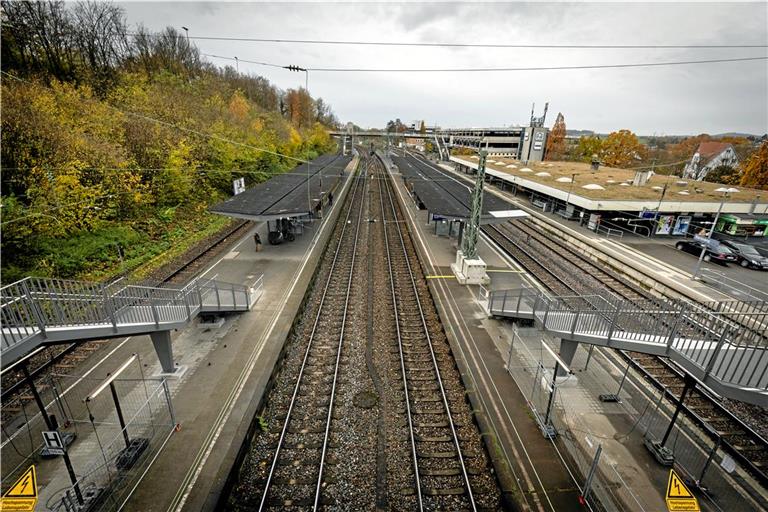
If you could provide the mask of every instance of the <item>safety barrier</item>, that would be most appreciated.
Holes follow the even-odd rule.
[[[126,334],[135,334],[177,328],[190,321],[200,312],[232,312],[249,310],[260,294],[262,283],[261,278],[250,286],[222,282],[214,279],[198,278],[181,288],[146,286],[119,281],[107,284],[71,280],[29,277],[0,288],[0,321],[2,325],[2,338],[1,353],[4,367],[44,342],[73,341]]]
[[[541,325],[543,329],[563,339],[668,357],[684,368],[692,375],[722,395],[760,405],[768,406],[768,339],[766,335],[766,319],[767,309],[763,301],[749,302],[720,303],[714,312],[684,301],[664,300],[630,301],[616,297],[582,296],[551,297],[537,290],[522,289],[494,291],[487,294],[486,307],[489,314],[496,316],[532,319]]]

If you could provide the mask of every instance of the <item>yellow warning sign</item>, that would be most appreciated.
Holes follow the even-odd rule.
[[[0,507],[1,512],[22,511],[33,511],[38,501],[38,493],[35,468],[33,465],[25,472],[3,496]]]
[[[699,504],[693,493],[689,490],[680,477],[676,474],[674,470],[670,470],[666,495],[666,502],[668,511],[673,512],[681,511],[690,512],[700,512]]]

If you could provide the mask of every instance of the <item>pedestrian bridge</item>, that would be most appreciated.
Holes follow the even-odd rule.
[[[165,372],[173,372],[172,356],[170,352],[170,331],[184,326],[201,313],[241,312],[250,310],[261,294],[262,277],[251,285],[234,284],[199,277],[182,287],[154,287],[128,283],[122,280],[108,284],[80,281],[29,277],[0,288],[0,321],[2,325],[2,341],[0,357],[5,368],[43,345],[145,334],[151,335]]]
[[[488,313],[493,316],[533,320],[546,331],[562,339],[564,344],[572,341],[573,353],[578,342],[667,357],[705,385],[722,396],[768,407],[768,303],[763,301],[745,302],[719,302],[712,311],[686,301],[660,300],[630,301],[614,297],[592,296],[570,296],[552,297],[533,289],[481,291],[481,299]]]

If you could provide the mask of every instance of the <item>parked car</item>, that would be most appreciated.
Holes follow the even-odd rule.
[[[768,259],[758,252],[754,246],[744,243],[730,240],[728,241],[721,241],[721,245],[726,247],[736,255],[738,263],[743,267],[764,270],[768,270]]]
[[[725,265],[729,262],[737,262],[737,256],[728,248],[721,244],[711,244],[708,246],[700,242],[692,240],[680,240],[675,245],[675,249],[682,251],[698,256],[701,254],[702,248],[707,247],[703,260],[707,262],[715,262]]]

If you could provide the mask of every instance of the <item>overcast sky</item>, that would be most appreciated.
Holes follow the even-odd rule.
[[[533,101],[539,114],[546,101],[551,103],[546,125],[551,126],[558,111],[563,113],[568,127],[606,132],[626,128],[641,134],[683,134],[735,132],[762,134],[768,131],[768,62],[760,61],[627,69],[469,73],[354,73],[310,72],[310,93],[329,102],[340,119],[366,127],[382,127],[397,116],[407,123],[419,119],[446,127],[477,126],[504,126],[527,123]],[[392,3],[315,3],[123,2],[129,24],[141,23],[155,31],[168,25],[189,27],[189,35],[268,38],[416,42],[558,44],[768,44],[768,2],[749,3],[528,3],[506,4],[451,3],[396,4]],[[560,66],[672,61],[767,56],[767,48],[705,49],[507,49],[341,46],[196,40],[200,52],[301,67],[430,68]],[[304,85],[303,74],[240,62],[240,71],[265,76],[282,89]],[[223,60],[209,59],[219,65],[235,64]]]

